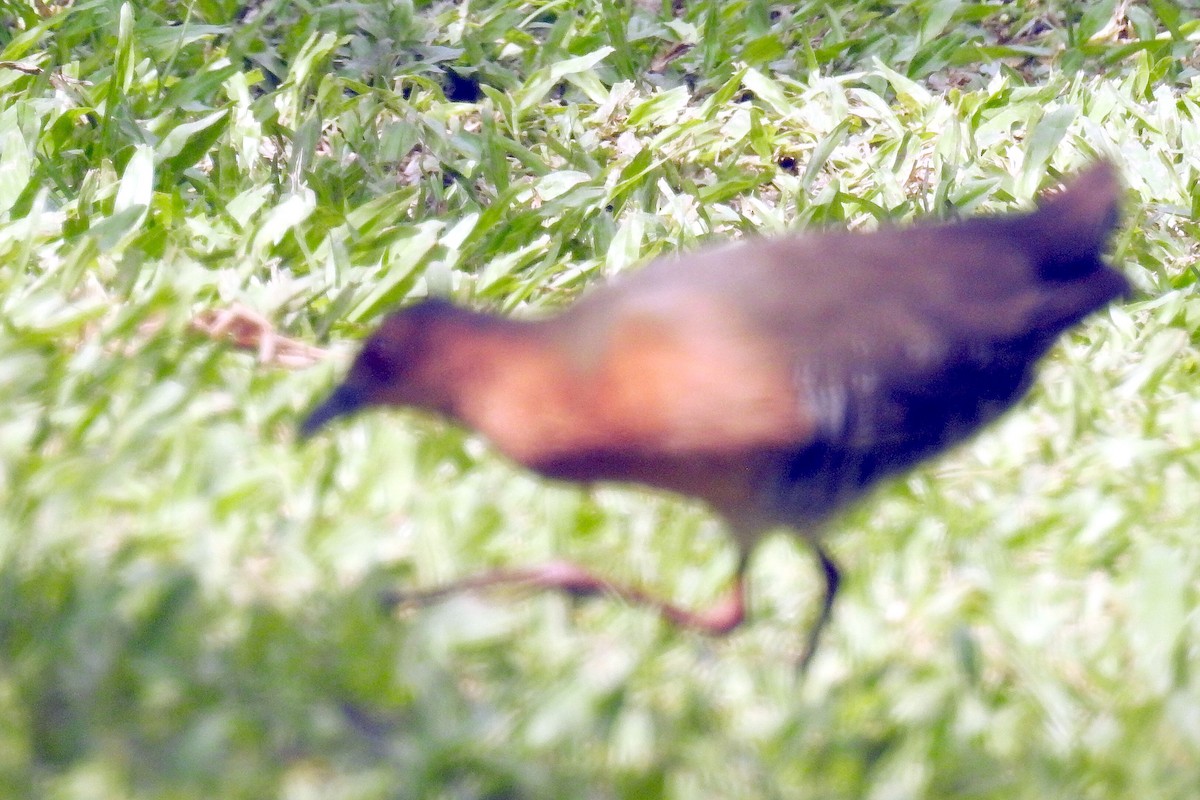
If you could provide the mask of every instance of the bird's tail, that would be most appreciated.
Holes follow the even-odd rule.
[[[1118,217],[1120,187],[1114,165],[1103,161],[1092,166],[1074,178],[1059,192],[1046,196],[1026,221],[1020,232],[1032,255],[1043,283],[1035,319],[1030,325],[1031,329],[1052,337],[1118,298],[1131,296],[1131,287],[1124,275],[1103,261],[1101,255]]]
[[[1105,268],[1099,257],[1117,223],[1119,213],[1120,185],[1116,168],[1109,161],[1099,161],[1074,177],[1060,191],[1044,196],[1037,209],[1027,220],[1031,235],[1027,241],[1036,248],[1040,275],[1047,280],[1077,280]]]

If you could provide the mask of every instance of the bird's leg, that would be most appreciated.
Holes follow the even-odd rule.
[[[839,567],[821,545],[814,543],[813,548],[822,568],[825,584],[825,591],[820,611],[809,633],[803,653],[797,665],[797,670],[800,675],[805,674],[815,654],[821,634],[830,618],[834,602],[841,580]]]
[[[645,598],[644,602],[657,608],[664,617],[674,623],[712,636],[722,636],[731,632],[742,624],[746,617],[746,584],[745,575],[748,565],[748,553],[742,552],[739,557],[732,583],[724,598],[708,609],[700,612],[687,610],[656,598]]]
[[[460,592],[508,585],[527,587],[538,590],[558,590],[579,598],[603,593],[617,596],[629,603],[652,607],[672,623],[714,636],[726,635],[745,620],[745,572],[748,558],[743,554],[739,559],[733,583],[727,596],[710,609],[700,612],[682,608],[633,586],[618,584],[596,575],[582,566],[567,561],[555,561],[531,567],[494,570],[429,589],[391,593],[384,599],[389,605],[414,604],[421,605]]]

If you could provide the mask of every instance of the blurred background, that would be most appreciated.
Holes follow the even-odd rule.
[[[0,796],[18,798],[925,798],[1193,798],[1200,783],[1200,394],[1196,393],[1200,208],[1200,7],[1195,0],[814,2],[303,2],[8,0],[0,11]],[[839,521],[827,543],[846,569],[843,593],[810,674],[798,684],[792,668],[821,592],[820,574],[803,546],[784,536],[766,542],[751,568],[753,620],[725,641],[683,633],[617,601],[498,593],[395,614],[379,604],[381,591],[434,584],[485,568],[566,556],[697,607],[717,598],[734,568],[734,551],[705,509],[639,490],[552,486],[509,466],[476,437],[410,413],[372,414],[298,447],[294,427],[387,310],[426,293],[527,316],[565,305],[591,282],[709,240],[833,225],[854,227],[1029,208],[1036,193],[1103,154],[1118,159],[1129,192],[1111,257],[1136,285],[1138,299],[1095,317],[1052,353],[1031,399],[975,441],[887,488]]]

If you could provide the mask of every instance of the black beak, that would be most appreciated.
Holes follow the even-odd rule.
[[[361,390],[343,384],[335,389],[329,397],[312,411],[299,427],[299,436],[302,441],[309,438],[331,420],[354,413],[359,410],[367,404],[366,398]]]

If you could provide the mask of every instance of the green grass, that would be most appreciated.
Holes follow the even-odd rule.
[[[1197,387],[1200,237],[1200,7],[1192,0],[1132,2],[687,2],[677,17],[656,3],[261,3],[78,0],[64,5],[11,2],[0,6],[0,714],[0,796],[18,798],[1070,798],[1193,798],[1200,776],[1200,398]],[[629,489],[548,486],[502,462],[476,438],[409,414],[373,414],[299,448],[293,428],[385,311],[428,292],[516,314],[561,306],[596,279],[705,240],[833,224],[850,226],[1026,208],[1035,192],[1103,153],[1117,157],[1130,191],[1112,257],[1137,285],[1138,299],[1093,319],[1052,354],[1032,399],[972,444],[888,487],[838,524],[829,541],[849,579],[809,678],[797,686],[791,669],[818,596],[817,570],[803,549],[785,536],[767,542],[753,565],[754,622],[724,642],[689,635],[614,601],[471,595],[394,618],[378,606],[380,590],[427,585],[487,567],[569,556],[699,607],[719,595],[733,567],[733,551],[705,510]],[[258,310],[286,336],[332,348],[326,364],[286,370],[193,329],[197,314],[238,303]]]

